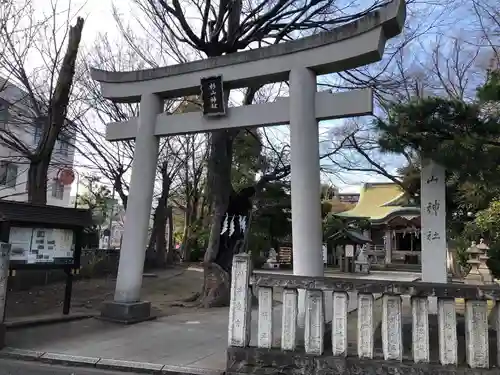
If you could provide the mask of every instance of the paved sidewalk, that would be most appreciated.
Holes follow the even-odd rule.
[[[40,353],[53,353],[74,356],[88,357],[94,359],[121,360],[137,362],[220,370],[225,368],[225,360],[227,340],[228,309],[214,309],[209,312],[197,312],[161,318],[156,320],[129,326],[124,326],[93,319],[12,330],[8,331],[6,341],[7,347],[34,351]]]
[[[4,359],[0,359],[0,375],[117,375],[124,374],[116,371],[92,368],[76,367],[46,364],[32,361],[24,361]],[[128,375],[137,375],[137,372],[129,372]]]

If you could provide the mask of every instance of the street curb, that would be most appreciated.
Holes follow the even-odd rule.
[[[144,362],[139,362],[93,357],[87,357],[57,353],[52,353],[28,350],[7,347],[0,351],[0,359],[10,359],[26,361],[37,361],[43,363],[53,364],[77,367],[84,367],[129,372],[154,374],[169,375],[224,375],[226,371],[183,366],[177,366]]]
[[[89,313],[85,314],[77,314],[64,316],[47,317],[28,319],[24,320],[10,321],[3,322],[8,331],[9,330],[12,330],[37,326],[47,325],[81,320],[93,318],[97,317],[99,315],[96,313]]]

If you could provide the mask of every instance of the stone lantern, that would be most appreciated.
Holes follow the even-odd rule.
[[[483,282],[483,283],[488,284],[495,282],[494,281],[490,270],[487,265],[487,261],[489,258],[488,253],[489,247],[485,242],[484,244],[484,239],[480,238],[480,242],[477,246],[478,249],[482,251],[482,255],[479,255],[480,264],[478,270],[482,278]]]
[[[355,261],[355,272],[357,272],[367,274],[370,272],[370,264],[368,261],[367,255],[365,253],[365,249],[366,245],[361,245],[360,248],[357,258]]]
[[[489,249],[482,238],[478,246],[474,240],[470,247],[466,251],[469,256],[469,260],[466,262],[472,267],[464,280],[466,284],[485,284],[492,283],[493,281],[490,271],[486,264],[487,259],[490,259],[486,254],[487,249]]]

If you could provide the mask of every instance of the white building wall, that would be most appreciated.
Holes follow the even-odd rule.
[[[17,166],[17,174],[14,181],[0,181],[0,199],[6,199],[16,201],[27,201],[27,186],[29,163],[27,159],[11,149],[6,145],[0,143],[0,165],[6,162]],[[70,202],[71,185],[65,187],[62,196],[55,194],[53,189],[59,170],[64,167],[73,169],[75,148],[72,146],[75,141],[75,136],[72,136],[67,147],[63,142],[57,141],[53,152],[51,165],[49,169],[47,183],[47,204],[68,207]],[[15,134],[17,139],[21,141],[26,145],[34,149],[37,145],[35,137],[35,128],[24,124],[20,124],[10,120],[6,125],[0,121],[0,133],[3,128],[7,127],[7,133]],[[12,102],[6,94],[12,94],[12,85],[9,90],[0,93],[0,97],[9,102]],[[14,108],[10,107],[9,112],[19,110],[20,104],[14,104]]]
[[[13,152],[3,145],[0,145],[0,162],[4,160],[17,165],[18,171],[14,188],[4,185],[0,185],[0,198],[16,201],[27,201],[28,197],[27,192],[28,171],[29,165],[25,159],[21,159],[17,162],[14,161],[15,157]],[[74,151],[70,150],[68,156],[64,156],[57,152],[57,143],[53,158],[57,160],[53,164],[49,169],[47,184],[47,204],[52,205],[68,207],[70,204],[71,185],[65,186],[62,198],[54,196],[54,187],[59,169],[62,167],[61,160],[66,161],[65,165],[72,167],[74,162]],[[7,158],[3,155],[8,155],[11,156]]]

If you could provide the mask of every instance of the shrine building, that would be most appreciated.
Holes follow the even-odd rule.
[[[363,234],[372,240],[368,252],[379,262],[383,264],[421,264],[420,215],[420,207],[412,201],[406,192],[396,183],[365,183],[361,189],[358,203],[353,209],[336,214],[338,217],[370,220],[371,228]]]

